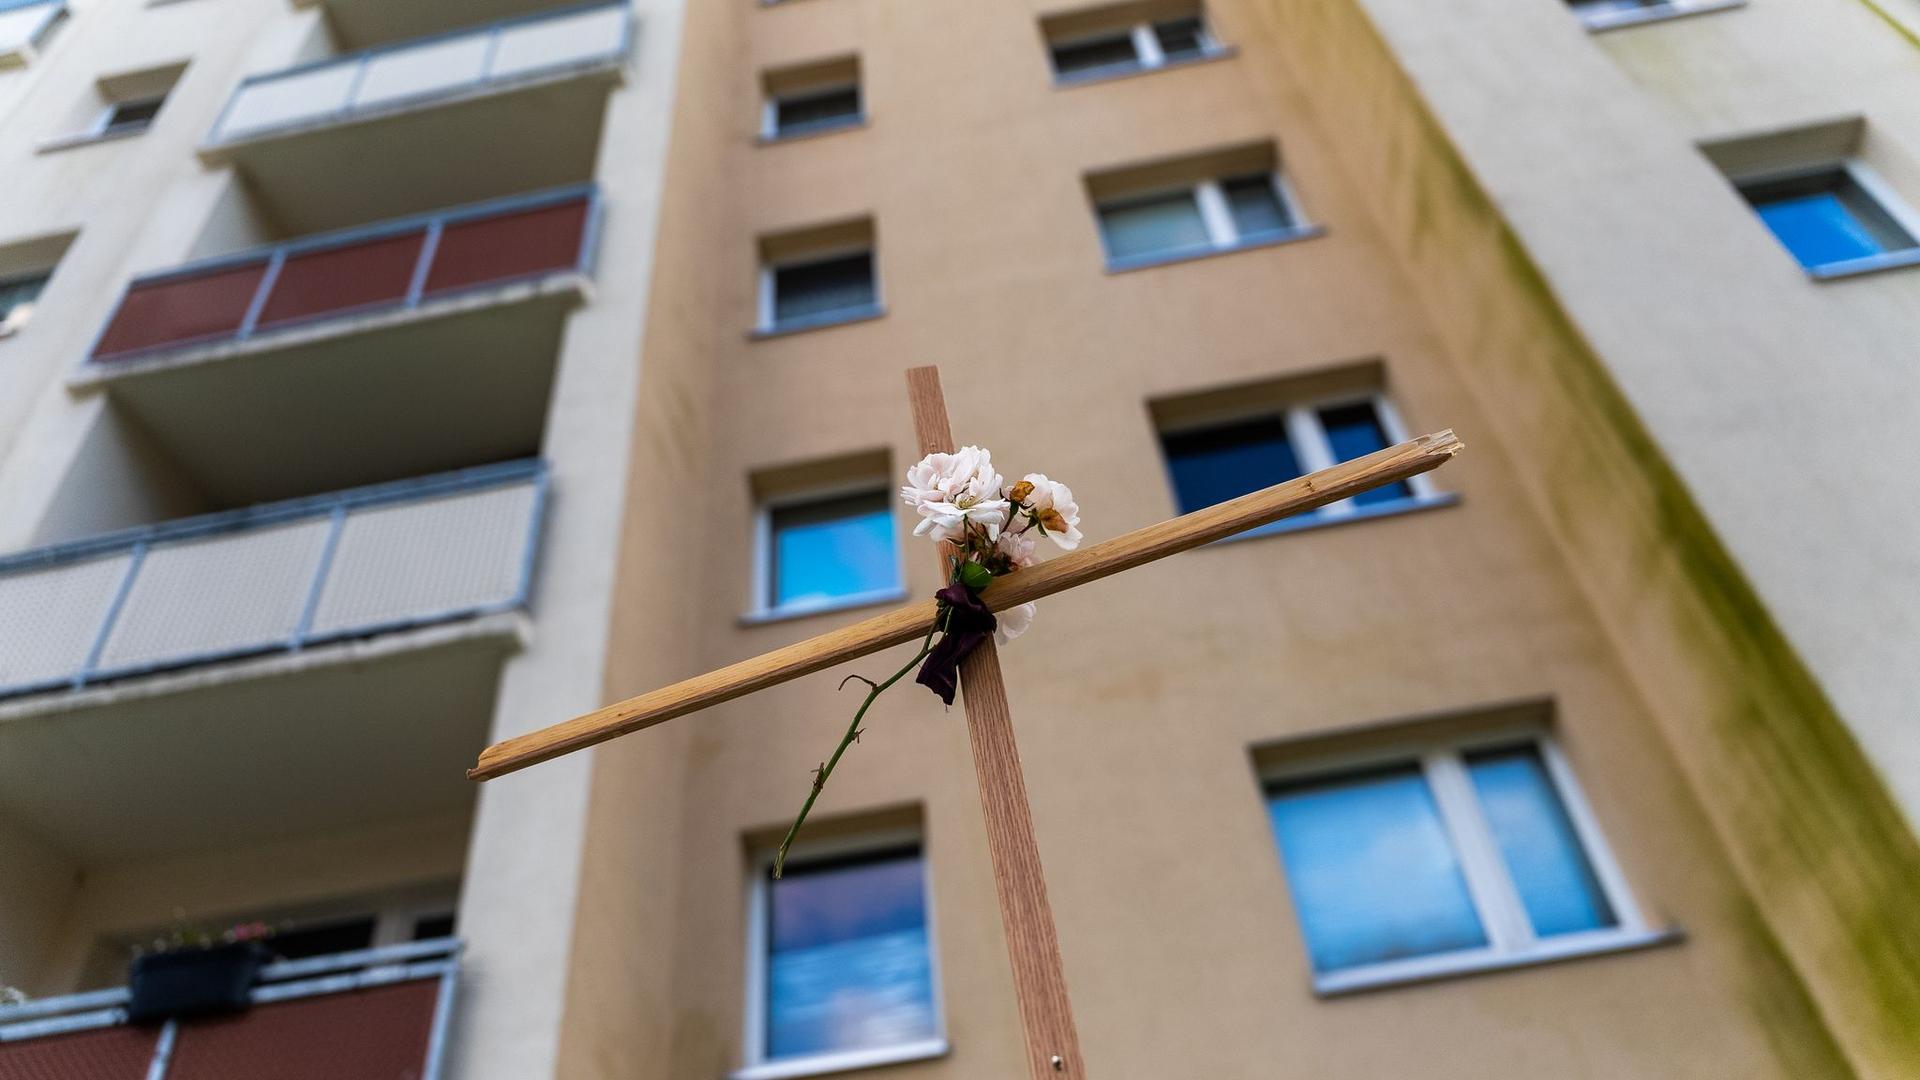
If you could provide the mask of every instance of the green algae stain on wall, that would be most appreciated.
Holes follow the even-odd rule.
[[[1879,777],[1611,376],[1357,4],[1275,2],[1298,50],[1303,79],[1329,89],[1321,107],[1336,110],[1350,174],[1365,178],[1377,221],[1402,258],[1468,382],[1481,400],[1516,404],[1502,431],[1562,547],[1608,625],[1624,660],[1657,688],[1671,684],[1693,692],[1702,709],[1660,718],[1756,905],[1742,920],[1756,974],[1746,990],[1750,1006],[1794,1076],[1849,1075],[1848,1057],[1869,1075],[1920,1076],[1920,848]]]

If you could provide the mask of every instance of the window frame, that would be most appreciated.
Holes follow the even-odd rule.
[[[1141,20],[1121,23],[1060,38],[1044,37],[1048,66],[1055,86],[1064,87],[1096,82],[1217,59],[1231,54],[1231,48],[1221,43],[1204,11],[1197,6],[1191,14],[1156,20]],[[1127,63],[1113,63],[1071,72],[1062,72],[1057,63],[1056,50],[1119,37],[1126,37],[1132,45],[1134,60]],[[1194,56],[1168,58],[1155,30],[1158,25],[1189,18],[1198,19],[1200,51]]]
[[[785,620],[904,600],[907,592],[903,545],[899,541],[899,512],[887,480],[870,478],[801,489],[760,498],[755,504],[752,587],[753,600],[742,620],[750,624]],[[771,602],[774,579],[774,510],[878,492],[885,498],[892,521],[894,544],[893,584],[883,588],[864,591],[813,603],[777,605]]]
[[[762,261],[758,272],[757,306],[754,336],[769,337],[862,321],[879,317],[885,313],[877,243],[838,245],[809,250],[804,253],[775,261]],[[869,304],[856,308],[848,308],[781,322],[775,319],[777,303],[777,271],[796,268],[863,253],[870,258],[873,298]]]
[[[743,1066],[731,1073],[728,1080],[787,1080],[944,1057],[951,1051],[948,1037],[932,865],[923,828],[903,827],[797,842],[789,854],[790,865],[801,866],[811,861],[879,854],[911,846],[920,858],[934,1026],[933,1037],[892,1047],[880,1047],[776,1059],[766,1058],[767,1013],[766,1002],[769,953],[768,920],[774,847],[755,847],[748,860],[741,1049]]]
[[[1280,403],[1216,413],[1179,424],[1154,427],[1175,512],[1182,506],[1172,458],[1166,451],[1166,437],[1206,431],[1246,421],[1279,417],[1287,433],[1287,439],[1305,475],[1338,464],[1319,414],[1325,410],[1364,404],[1371,405],[1390,447],[1410,438],[1407,427],[1386,392],[1377,389],[1304,396]],[[1392,516],[1421,509],[1458,503],[1458,494],[1440,490],[1427,472],[1403,480],[1411,493],[1409,497],[1362,506],[1351,497],[1216,541],[1223,543],[1372,518]]]
[[[1438,735],[1398,741],[1368,751],[1273,764],[1257,771],[1262,811],[1268,813],[1274,788],[1291,782],[1336,781],[1343,775],[1372,768],[1415,765],[1425,781],[1487,943],[1466,949],[1359,965],[1325,972],[1309,970],[1313,993],[1324,997],[1643,948],[1680,940],[1680,931],[1650,924],[1554,732],[1535,723],[1501,725],[1463,735]],[[1527,747],[1536,750],[1599,888],[1615,916],[1615,926],[1542,938],[1535,934],[1509,867],[1488,824],[1465,760],[1470,753]],[[1275,836],[1273,845],[1304,957],[1311,954],[1283,850]]]
[[[1224,184],[1261,175],[1256,171],[1209,177],[1192,182],[1156,186],[1093,202],[1094,218],[1108,272],[1130,270],[1285,243],[1322,234],[1325,229],[1309,220],[1283,169],[1267,170],[1276,200],[1293,223],[1287,228],[1249,235],[1242,234],[1234,218]],[[1105,211],[1184,193],[1193,197],[1210,242],[1204,247],[1174,249],[1115,256],[1108,241]]]
[[[161,94],[108,102],[98,113],[86,133],[90,137],[97,139],[131,137],[148,130],[156,123],[171,91]],[[122,108],[152,105],[154,112],[142,122],[115,127],[112,122],[115,115]]]
[[[1815,281],[1828,281],[1885,270],[1920,265],[1920,212],[1871,166],[1854,155],[1786,168],[1741,174],[1727,177],[1762,229],[1793,262]],[[1749,188],[1771,184],[1812,178],[1836,173],[1849,180],[1908,236],[1911,242],[1909,246],[1868,256],[1812,266],[1804,265],[1760,217],[1759,208],[1746,193]]]
[[[763,143],[783,142],[862,127],[869,122],[866,95],[859,79],[817,85],[783,94],[768,92],[763,95],[760,138]],[[857,108],[853,113],[826,121],[820,121],[788,130],[782,130],[779,124],[779,110],[783,103],[800,101],[849,91],[854,93]]]
[[[1744,7],[1748,0],[1663,0],[1643,5],[1637,9],[1596,11],[1588,12],[1575,0],[1567,0],[1568,9],[1589,31],[1596,32],[1666,21],[1671,19]]]

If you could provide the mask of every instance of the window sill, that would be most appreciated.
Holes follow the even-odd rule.
[[[908,590],[903,586],[888,589],[871,591],[809,604],[796,604],[743,614],[738,619],[739,626],[750,627],[793,620],[819,615],[902,602],[908,597]]]
[[[863,114],[858,116],[797,130],[785,132],[762,133],[756,138],[759,146],[773,146],[805,141],[828,135],[860,130],[869,126],[870,118]]]
[[[762,340],[782,337],[805,332],[878,319],[886,314],[884,306],[874,305],[869,307],[840,311],[755,329],[748,332],[749,340]]]
[[[1398,516],[1456,505],[1460,502],[1460,494],[1453,492],[1445,492],[1430,495],[1410,497],[1389,502],[1354,507],[1351,512],[1331,514],[1316,511],[1287,518],[1215,541],[1212,546],[1271,536],[1288,534],[1328,527]]]
[[[1537,966],[1583,958],[1643,950],[1682,941],[1685,935],[1678,929],[1653,930],[1615,930],[1591,932],[1538,942],[1525,952],[1498,954],[1483,949],[1460,953],[1381,963],[1313,977],[1313,993],[1325,998],[1454,978]]]
[[[1221,46],[1197,56],[1175,60],[1152,66],[1135,64],[1123,67],[1093,70],[1081,74],[1055,75],[1054,82],[1056,89],[1067,89],[1081,86],[1105,83],[1161,72],[1200,65],[1215,61],[1229,59],[1238,54],[1234,46]]]
[[[89,132],[57,137],[43,141],[35,147],[35,152],[40,154],[51,153],[79,147],[128,139],[142,135],[149,129],[146,125],[141,127],[105,132]]]
[[[790,1080],[794,1078],[825,1076],[890,1065],[936,1059],[945,1056],[951,1051],[946,1039],[934,1039],[889,1048],[832,1053],[747,1066],[730,1074],[728,1080]]]
[[[1590,32],[1598,32],[1671,20],[1696,15],[1728,10],[1745,6],[1747,0],[1701,0],[1697,2],[1625,11],[1602,12],[1578,16]]]
[[[1920,247],[1917,247],[1808,268],[1807,272],[1813,280],[1821,282],[1849,278],[1883,271],[1915,266],[1920,266]]]
[[[1287,244],[1322,236],[1328,232],[1324,226],[1308,225],[1266,235],[1227,246],[1187,249],[1174,252],[1148,254],[1118,258],[1108,257],[1106,270],[1110,275]]]

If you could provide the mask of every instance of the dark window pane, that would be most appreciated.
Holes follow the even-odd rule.
[[[456,928],[455,914],[450,913],[440,915],[424,916],[415,921],[411,938],[416,941],[437,939],[452,936]]]
[[[1189,59],[1203,54],[1207,50],[1202,22],[1197,16],[1156,23],[1152,29],[1167,60]]]
[[[1617,920],[1586,856],[1573,825],[1536,748],[1526,747],[1469,755],[1466,763],[1487,821],[1537,935],[1542,937],[1612,927]]]
[[[898,583],[898,561],[895,549],[891,502],[886,492],[874,493],[777,508],[770,510],[772,542],[771,605],[777,607],[815,603],[891,588]]]
[[[1364,456],[1390,445],[1387,435],[1373,405],[1367,401],[1320,410],[1319,417],[1328,438],[1334,459],[1341,462]],[[1406,482],[1396,482],[1369,490],[1353,497],[1354,503],[1362,505],[1412,498],[1412,490]]]
[[[917,850],[788,867],[782,879],[768,881],[767,1057],[775,1058],[895,1045],[932,1038],[937,1033],[921,858]]]
[[[164,97],[140,101],[119,103],[112,105],[103,128],[103,132],[116,132],[144,128],[153,121],[164,102]]]
[[[1163,441],[1182,514],[1200,509],[1303,475],[1296,454],[1287,439],[1285,425],[1278,416],[1192,432],[1165,435]]]
[[[1574,10],[1585,15],[1658,9],[1673,6],[1672,0],[1571,0]]]
[[[861,102],[857,87],[849,86],[827,91],[777,99],[775,103],[775,126],[777,134],[788,135],[853,123],[861,119]]]
[[[1051,52],[1056,73],[1062,77],[1082,77],[1103,72],[1119,71],[1138,66],[1139,58],[1131,37],[1126,31],[1111,35],[1052,45]]]
[[[1270,819],[1315,971],[1327,972],[1360,965],[1480,947],[1488,943],[1425,777],[1412,765],[1380,772],[1278,787],[1269,796]]]
[[[1245,240],[1284,231],[1294,227],[1292,217],[1280,198],[1272,174],[1264,173],[1227,180],[1222,183],[1239,238]]]
[[[1107,205],[1098,208],[1103,236],[1110,259],[1121,259],[1208,249],[1212,244],[1192,191],[1180,192]]]
[[[274,933],[266,942],[267,950],[283,959],[292,960],[363,949],[371,946],[375,927],[374,917],[368,916],[311,925]]]
[[[33,305],[49,279],[49,274],[42,273],[0,281],[0,331],[15,329],[24,323],[31,313]]]
[[[774,317],[776,324],[821,317],[837,313],[849,313],[872,307],[876,302],[872,253],[862,252],[811,263],[780,267],[774,270]]]
[[[1748,185],[1741,189],[1767,226],[1805,267],[1814,268],[1914,246],[1914,238],[1843,170],[1833,170],[1806,177]]]

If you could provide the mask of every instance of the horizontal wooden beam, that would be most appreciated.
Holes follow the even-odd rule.
[[[996,580],[981,593],[982,602],[997,611],[1029,602],[1437,468],[1463,449],[1451,430],[1423,436],[1323,470],[1068,553]],[[487,780],[623,735],[925,636],[934,625],[938,605],[929,599],[594,711],[487,747],[468,777]]]

